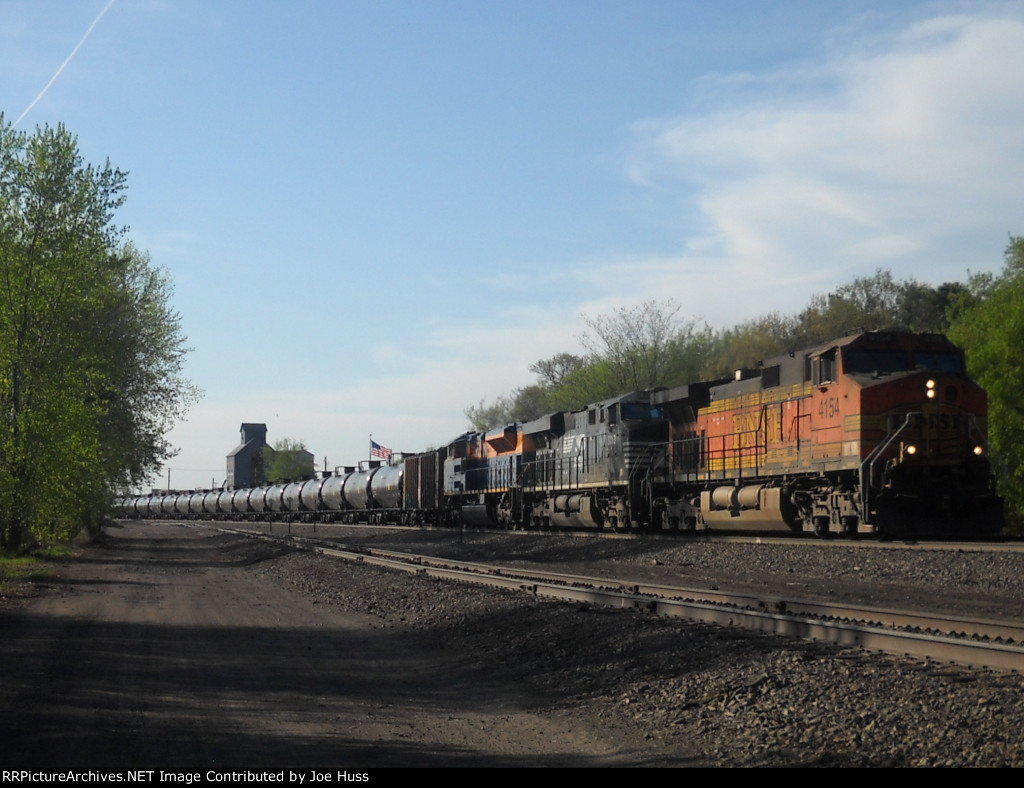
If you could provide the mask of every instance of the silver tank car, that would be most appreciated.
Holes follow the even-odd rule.
[[[188,503],[188,512],[191,518],[196,518],[201,517],[203,513],[203,509],[202,507],[205,493],[199,492],[195,492],[189,496]]]
[[[392,466],[381,466],[369,478],[369,494],[374,508],[391,509],[402,508],[402,482],[404,470],[404,465],[400,464]]]
[[[300,512],[302,508],[300,494],[304,482],[292,482],[284,486],[282,493],[282,500],[283,510],[292,513],[296,513]]]
[[[336,475],[326,478],[320,488],[320,497],[324,509],[330,511],[341,511],[344,507],[344,499],[343,492],[345,480],[349,474]]]
[[[268,488],[264,487],[259,487],[251,490],[248,497],[249,511],[255,513],[262,514],[269,510],[266,503],[266,493]]]
[[[246,488],[233,491],[232,504],[235,513],[246,515],[249,511],[248,499],[250,495],[254,490]]]
[[[219,497],[219,491],[210,491],[204,494],[202,508],[203,514],[208,517],[214,517],[217,513],[217,501]]]
[[[369,486],[371,477],[380,468],[370,468],[372,469],[355,471],[347,476],[344,484],[343,495],[348,508],[361,510],[371,508],[369,493]]]
[[[233,505],[232,505],[234,493],[232,490],[223,490],[218,497],[218,512],[223,515],[231,515],[233,512]]]
[[[326,478],[311,479],[303,483],[299,492],[300,505],[302,510],[314,512],[320,510],[321,506],[320,499],[320,488],[325,483]]]
[[[278,513],[282,512],[284,509],[283,499],[284,485],[276,484],[268,488],[265,496],[266,506],[266,510],[271,512]]]

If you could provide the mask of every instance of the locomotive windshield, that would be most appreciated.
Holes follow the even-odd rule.
[[[862,373],[883,374],[915,370],[931,370],[945,372],[960,373],[964,371],[962,355],[953,352],[917,351],[911,355],[901,350],[848,350],[844,356],[844,371],[848,374]]]
[[[963,358],[959,353],[939,352],[921,352],[914,353],[915,370],[932,370],[944,372],[960,373],[964,372]]]
[[[629,419],[636,420],[641,420],[664,419],[663,410],[659,407],[643,403],[621,403],[621,417],[625,420]]]
[[[844,370],[847,374],[858,373],[891,373],[909,370],[909,359],[907,353],[903,351],[849,350],[844,354]]]

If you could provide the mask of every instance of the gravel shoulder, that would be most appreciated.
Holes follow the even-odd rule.
[[[59,578],[35,586],[0,612],[0,706],[0,736],[6,748],[5,768],[156,768],[456,766],[583,766],[638,765],[650,762],[641,735],[620,736],[588,718],[551,714],[549,700],[535,683],[491,671],[492,663],[420,630],[384,621],[371,605],[337,605],[303,587],[301,558],[277,547],[210,530],[161,525],[131,524],[108,529],[101,544],[87,546],[54,567]],[[342,576],[329,594],[348,596]],[[673,754],[669,761],[685,763],[686,757]],[[391,587],[391,577],[375,581]]]
[[[58,566],[61,580],[1,612],[0,699],[8,713],[1,734],[37,764],[72,766],[166,764],[245,766],[485,765],[490,766],[1017,766],[1024,765],[1024,681],[1021,677],[933,665],[620,611],[559,603],[293,552],[201,527],[131,523],[108,531],[106,540]],[[553,540],[519,540],[519,548],[446,536],[447,548],[483,560],[505,550],[511,560],[621,573],[623,565],[650,572],[723,573],[727,561],[735,578],[762,583],[739,559],[696,557],[690,546],[592,541],[569,552]],[[759,558],[783,563],[770,576],[789,576],[793,558]],[[841,573],[821,562],[822,582],[835,585]],[[396,536],[381,531],[374,540],[397,548]],[[800,568],[797,583],[818,583]],[[866,582],[853,576],[849,593]],[[927,572],[911,588],[928,585]],[[893,588],[909,587],[895,574]]]

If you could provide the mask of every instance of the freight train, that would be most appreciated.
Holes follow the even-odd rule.
[[[119,501],[121,516],[146,518],[285,519],[353,523],[669,531],[718,530],[852,536],[868,534],[892,537],[988,535],[1002,530],[1003,512],[987,456],[987,394],[967,376],[963,352],[942,335],[877,330],[864,332],[762,362],[756,369],[740,369],[730,378],[626,394],[573,411],[552,413],[536,420],[461,435],[439,449],[341,469],[326,477],[248,489],[127,497]]]

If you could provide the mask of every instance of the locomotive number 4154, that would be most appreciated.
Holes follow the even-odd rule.
[[[840,403],[838,397],[822,398],[819,402],[819,417],[823,419],[833,419],[839,416],[840,412]]]

